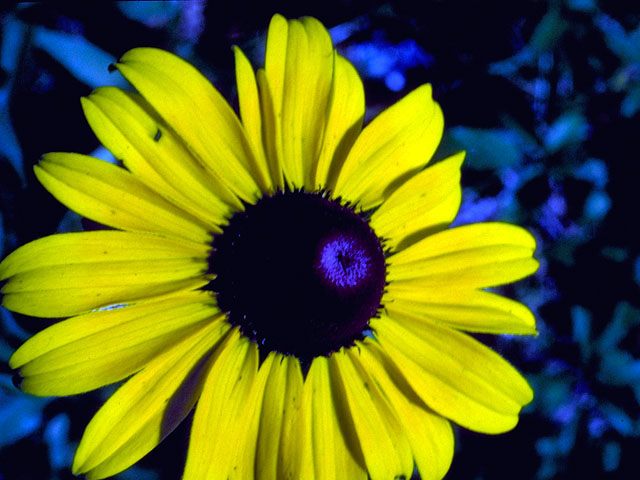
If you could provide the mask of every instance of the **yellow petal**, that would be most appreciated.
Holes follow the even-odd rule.
[[[183,289],[190,285],[194,288],[207,284],[207,246],[143,233],[111,231],[88,232],[59,234],[39,239],[20,248],[7,257],[0,267],[0,279],[9,278],[2,290],[4,295],[3,304],[11,310],[30,315],[46,317],[59,317],[73,315],[115,303],[127,303]]]
[[[198,162],[172,130],[162,121],[140,95],[109,87],[96,89],[90,96],[82,99],[83,110],[91,127],[102,144],[132,172],[141,180],[157,192],[197,218],[205,222],[209,229],[217,227],[230,215],[231,207],[235,210],[243,208],[235,195],[213,177],[207,173],[206,168]]]
[[[370,124],[365,127],[349,153],[339,174],[333,194],[360,206],[365,210],[373,208],[384,201],[407,175],[415,172],[427,164],[441,139],[443,128],[443,117],[439,106],[432,99],[430,84],[419,87],[376,117]]]
[[[266,385],[263,401],[257,447],[255,475],[260,479],[277,479],[278,452],[280,444],[286,391],[286,366],[281,365],[285,356],[277,354],[271,366]]]
[[[242,126],[234,112],[221,95],[201,73],[191,65],[180,58],[168,52],[151,48],[135,48],[124,54],[116,66],[121,73],[140,93],[185,143],[198,159],[216,179],[224,184],[239,197],[252,204],[259,196],[260,189],[266,190],[267,180],[261,176],[262,170],[253,156]]]
[[[265,52],[265,78],[269,85],[274,108],[275,118],[280,118],[282,109],[287,47],[288,31],[288,22],[283,16],[276,14],[271,19],[267,34]]]
[[[260,479],[300,478],[301,445],[297,443],[297,428],[296,422],[301,410],[303,380],[299,362],[296,357],[277,355],[272,365],[265,391],[261,415],[260,428],[257,447],[255,476]]]
[[[268,30],[266,41],[264,69],[258,71],[257,78],[260,91],[263,116],[265,123],[264,130],[267,150],[274,175],[274,183],[282,188],[284,184],[284,169],[282,118],[283,93],[288,31],[288,20],[277,14],[272,17]]]
[[[341,398],[348,406],[361,447],[369,474],[372,480],[379,480],[410,477],[413,471],[413,460],[411,454],[411,449],[403,429],[394,413],[369,375],[353,357],[358,355],[353,347],[345,351],[333,353],[330,358],[332,373],[338,378],[341,385]]]
[[[124,379],[142,368],[155,357],[194,332],[201,329],[204,322],[210,322],[217,312],[210,294],[202,290],[182,293],[163,300],[84,314],[56,324],[38,333],[25,342],[10,358],[11,368],[21,367],[20,373],[24,378],[21,387],[25,392],[39,396],[70,395],[85,392]]]
[[[267,181],[268,193],[273,193],[275,187],[272,183],[272,175],[269,171],[269,166],[265,155],[262,128],[263,130],[261,106],[256,78],[252,66],[244,54],[239,48],[234,46],[237,88],[240,113],[242,122],[254,156],[256,159],[256,164],[262,171],[262,175]]]
[[[382,315],[380,319],[372,319],[372,326],[382,348],[403,374],[413,389],[430,408],[468,429],[485,433],[499,433],[510,430],[516,425],[521,407],[529,403],[533,397],[533,392],[524,378],[498,354],[470,337],[452,329],[423,321],[418,322],[406,316],[390,317]]]
[[[334,57],[334,73],[325,129],[322,141],[320,154],[312,180],[315,189],[333,189],[339,172],[349,151],[353,145],[362,128],[365,110],[364,88],[358,73],[350,62],[337,53]]]
[[[261,408],[263,401],[266,383],[271,366],[271,362],[275,359],[276,355],[272,353],[262,362],[251,384],[251,389],[246,399],[240,399],[237,403],[237,422],[229,427],[232,431],[229,436],[238,435],[236,444],[245,445],[245,449],[234,449],[234,443],[230,445],[233,455],[233,461],[229,468],[228,480],[245,480],[255,478],[257,442],[261,417]],[[255,352],[250,354],[258,358],[258,348],[256,344],[250,343],[249,348]],[[222,437],[220,441],[226,441]],[[193,477],[197,479],[202,477]]]
[[[190,438],[190,444],[183,479],[187,480],[206,479],[211,480],[220,479],[239,478],[239,470],[246,471],[247,463],[237,464],[238,459],[246,458],[241,455],[246,449],[255,451],[255,444],[247,444],[247,434],[253,419],[253,413],[260,405],[255,400],[262,398],[266,374],[258,375],[258,349],[245,338],[239,336],[237,328],[233,333],[233,337],[219,354],[207,378],[195,412]],[[251,475],[243,478],[253,478],[253,462],[250,466]],[[262,389],[254,390],[254,381]],[[252,399],[252,389],[258,396]]]
[[[304,386],[304,408],[311,413],[311,431],[313,463],[316,480],[326,480],[342,478],[355,480],[360,479],[364,480],[368,478],[362,451],[349,412],[348,405],[341,404],[334,387],[340,380],[331,378],[327,357],[316,357],[311,364]],[[306,402],[311,398],[311,406]]]
[[[314,463],[315,449],[313,439],[314,405],[315,391],[310,379],[308,372],[304,380],[301,394],[302,398],[300,403],[301,407],[297,419],[294,420],[294,430],[292,434],[291,442],[295,442],[296,446],[293,451],[299,455],[298,465],[299,469],[297,478],[303,478],[311,480],[316,480],[316,473]],[[313,368],[313,361],[309,368]],[[335,460],[332,456],[330,461]]]
[[[430,236],[389,257],[388,280],[397,283],[394,287],[410,289],[425,288],[471,287],[476,288],[495,286],[515,281],[527,276],[536,271],[539,262],[532,258],[535,248],[535,240],[532,235],[522,228],[509,224],[487,222],[448,229]]]
[[[200,258],[207,259],[209,246],[178,239],[140,232],[125,232],[110,230],[98,230],[100,231],[64,233],[52,235],[38,239],[22,246],[6,257],[0,264],[0,281],[17,274],[40,268],[78,263],[92,263],[108,261],[125,262],[136,260]]]
[[[456,287],[438,288],[431,287],[415,289],[411,288],[406,289],[396,288],[396,284],[392,282],[387,289],[387,294],[390,301],[385,303],[385,308],[393,318],[395,312],[417,319],[426,319],[447,326],[467,331],[499,334],[503,333],[514,334],[536,334],[536,329],[535,319],[532,313],[525,305],[496,294],[487,291]]]
[[[282,368],[286,370],[286,395],[284,401],[284,406],[280,444],[278,455],[278,467],[276,479],[289,478],[304,478],[305,468],[302,464],[304,454],[301,449],[310,447],[303,443],[304,437],[304,431],[307,426],[300,423],[302,403],[303,379],[298,358],[292,356],[288,356],[284,359]]]
[[[208,371],[216,344],[229,328],[227,322],[222,320],[209,323],[152,361],[139,373],[117,390],[95,415],[87,427],[76,452],[72,469],[75,474],[85,473],[89,479],[99,479],[113,475],[129,467],[152,449],[179,424],[196,402]]]
[[[394,410],[404,429],[410,443],[414,458],[422,480],[442,480],[451,465],[454,451],[454,441],[453,432],[449,421],[436,414],[425,405],[406,382],[403,376],[375,342],[365,338],[363,344],[359,345],[361,354],[358,359],[361,364],[361,368],[369,371]]]
[[[269,29],[265,62],[266,78],[270,88],[274,105],[275,118],[280,120],[276,130],[276,141],[281,144],[281,161],[289,187],[313,189],[312,176],[319,155],[330,93],[333,73],[334,51],[328,32],[316,19],[308,17],[297,20],[290,20],[286,29],[279,16],[274,16]],[[283,61],[275,56],[284,53]]]
[[[435,229],[442,229],[449,225],[455,217],[459,208],[461,199],[460,174],[460,167],[464,158],[464,151],[426,169],[407,181],[390,196],[371,217],[371,225],[378,236],[386,239],[385,246],[393,250],[397,251],[420,239]]]
[[[275,189],[280,190],[284,190],[284,174],[281,160],[282,154],[281,144],[278,139],[280,122],[276,120],[274,108],[274,104],[270,88],[266,78],[265,69],[259,69],[256,74],[257,83],[259,88],[260,102],[263,124],[263,136],[265,152],[269,166],[272,181]]]
[[[208,243],[212,237],[198,219],[178,208],[150,189],[125,169],[92,157],[71,153],[50,153],[43,156],[39,164],[34,167],[37,178],[53,196],[72,210],[81,215],[101,223],[118,229],[164,233],[198,242]]]

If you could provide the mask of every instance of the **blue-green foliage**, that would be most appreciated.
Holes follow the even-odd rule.
[[[602,449],[602,469],[606,472],[617,470],[621,457],[624,438],[640,437],[640,421],[626,410],[629,406],[615,396],[599,396],[598,392],[609,386],[628,389],[634,393],[636,402],[640,401],[640,362],[623,349],[622,343],[630,332],[640,327],[640,311],[625,302],[620,302],[602,332],[596,337],[593,333],[594,316],[586,309],[578,304],[571,309],[572,339],[579,351],[579,362],[575,365],[554,361],[553,368],[547,367],[540,373],[532,377],[538,396],[534,405],[535,409],[557,426],[555,434],[538,439],[535,446],[542,459],[538,478],[556,478],[574,452],[577,430],[584,430],[587,436],[581,440]],[[592,367],[595,375],[588,372]],[[606,441],[607,437],[616,439]]]
[[[611,51],[619,60],[619,66],[612,76],[608,79],[609,87],[615,92],[621,92],[626,94],[620,105],[620,112],[627,117],[633,117],[640,108],[640,79],[637,74],[640,67],[640,26],[636,26],[633,30],[627,31],[619,21],[605,14],[599,14],[594,19],[595,25],[601,29],[604,40]]]
[[[0,448],[17,441],[35,432],[41,427],[42,421],[42,410],[48,401],[45,399],[31,396],[27,398],[14,387],[10,375],[4,374],[0,374],[0,430],[2,434],[0,437]]]
[[[0,87],[0,153],[12,166],[24,181],[22,161],[22,151],[15,134],[12,124],[9,111],[9,102],[14,83],[20,52],[20,46],[23,42],[27,26],[18,21],[12,16],[7,16],[2,23],[2,42],[0,50],[0,65],[9,78]]]
[[[500,292],[523,301],[535,311],[539,333],[537,337],[500,336],[489,341],[524,373],[536,391],[535,401],[524,410],[520,426],[496,449],[491,436],[481,441],[460,429],[454,466],[447,478],[626,478],[640,440],[640,319],[638,296],[640,273],[637,226],[638,193],[633,170],[640,157],[640,26],[634,9],[590,0],[535,0],[504,2],[502,16],[470,2],[416,2],[416,7],[390,2],[360,12],[349,8],[353,1],[310,2],[308,11],[285,12],[267,2],[255,16],[238,2],[230,2],[222,12],[213,3],[187,2],[97,2],[93,13],[81,8],[23,4],[2,13],[0,108],[0,256],[37,236],[92,227],[74,214],[65,214],[50,197],[42,197],[31,170],[39,155],[50,150],[73,150],[116,161],[77,121],[82,110],[72,103],[98,85],[126,86],[121,76],[106,67],[133,46],[158,46],[188,57],[232,100],[234,95],[231,44],[237,44],[254,60],[261,62],[263,34],[272,13],[315,15],[328,26],[339,51],[353,62],[365,81],[369,119],[421,83],[431,82],[448,124],[435,161],[461,149],[467,152],[463,174],[463,203],[455,225],[486,220],[510,221],[525,226],[536,236],[541,269],[532,277]],[[69,466],[84,426],[106,396],[96,393],[56,400],[26,396],[14,387],[7,359],[17,346],[45,324],[0,310],[0,478],[70,478]],[[178,479],[184,459],[185,432],[168,437],[160,452],[116,477],[120,479]],[[37,465],[43,460],[32,449],[40,447],[49,455],[48,465]],[[26,466],[15,460],[26,454],[34,463]],[[513,448],[513,459],[503,450]]]

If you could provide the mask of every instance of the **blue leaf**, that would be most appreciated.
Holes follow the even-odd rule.
[[[625,411],[609,403],[605,403],[600,406],[600,408],[605,418],[611,426],[614,429],[623,436],[629,436],[633,435],[635,430],[633,421]]]
[[[116,61],[115,57],[91,43],[81,35],[65,33],[51,30],[41,27],[35,27],[33,31],[33,44],[45,51],[65,67],[74,77],[93,88],[110,85],[123,87],[127,85],[122,76],[117,73],[108,71],[108,66]]]
[[[640,52],[638,49],[639,46],[630,35],[628,35],[624,28],[619,22],[605,14],[600,14],[594,18],[595,25],[600,28],[603,33],[605,42],[611,51],[625,63],[634,63],[640,61]]]
[[[605,191],[601,190],[596,190],[591,192],[585,201],[584,210],[584,214],[589,221],[599,221],[603,219],[611,208],[611,199]]]
[[[620,110],[622,115],[628,118],[633,117],[640,109],[640,86],[632,89],[622,101]]]
[[[585,12],[589,12],[595,10],[597,6],[596,0],[567,0],[566,3],[569,8],[575,10]]]
[[[6,88],[0,90],[0,155],[6,157],[11,165],[15,169],[24,185],[25,179],[23,164],[23,154],[16,135],[13,128],[8,108],[8,96],[9,92]]]
[[[563,114],[550,125],[542,141],[547,149],[551,154],[571,144],[579,143],[587,138],[589,131],[589,126],[586,119],[582,113],[574,111],[570,111]]]
[[[571,312],[573,331],[573,340],[579,345],[582,361],[585,362],[590,357],[592,348],[591,345],[590,333],[591,329],[591,313],[583,307],[575,305],[577,306],[572,307]]]
[[[150,27],[159,27],[164,25],[178,15],[181,7],[184,2],[178,1],[120,1],[116,2],[119,9],[125,16],[131,19],[142,23]]]
[[[613,347],[613,349],[602,352],[602,359],[598,376],[600,380],[611,385],[622,386],[632,386],[637,385],[640,380],[640,360],[636,360],[628,353]]]
[[[603,467],[604,471],[608,472],[612,472],[617,470],[620,462],[621,454],[621,448],[619,443],[614,441],[610,441],[605,444],[602,453],[603,459]]]
[[[66,414],[59,414],[53,418],[48,422],[43,435],[44,440],[47,444],[49,449],[49,455],[51,466],[55,469],[61,469],[66,466],[71,464],[73,460],[74,450],[68,440],[70,424],[70,420]]]
[[[604,161],[594,158],[590,158],[573,171],[573,175],[578,178],[586,180],[592,183],[596,187],[601,189],[605,187],[608,181],[608,170]]]
[[[6,374],[0,374],[0,433],[0,449],[4,446],[15,442],[33,433],[41,426],[42,420],[42,409],[50,399],[25,395],[14,387],[12,383],[11,376]]]
[[[2,22],[2,40],[0,48],[0,64],[3,70],[10,74],[14,74],[17,68],[19,62],[22,46],[26,31],[26,25],[18,20],[12,15],[7,15]]]

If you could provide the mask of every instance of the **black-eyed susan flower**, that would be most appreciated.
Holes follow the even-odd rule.
[[[54,235],[24,245],[0,264],[4,307],[32,316],[68,318],[31,337],[9,360],[21,372],[23,391],[37,395],[73,395],[126,379],[90,422],[75,455],[72,471],[103,479],[127,468],[151,450],[196,406],[184,479],[409,479],[416,467],[423,479],[442,479],[454,453],[450,421],[477,432],[500,433],[515,427],[521,407],[533,398],[529,385],[504,359],[463,332],[534,334],[535,320],[526,306],[485,290],[527,276],[537,269],[534,238],[523,229],[503,223],[482,223],[447,229],[460,205],[459,174],[463,153],[424,169],[440,141],[444,119],[428,84],[418,88],[363,127],[364,88],[353,66],[335,51],[326,29],[313,17],[289,21],[275,15],[269,28],[264,68],[255,73],[241,50],[235,50],[240,119],[198,70],[170,53],[150,48],[131,49],[115,66],[139,93],[101,87],[83,100],[84,113],[98,138],[125,167],[75,153],[47,153],[36,168],[37,177],[54,196],[72,210],[112,229]]]

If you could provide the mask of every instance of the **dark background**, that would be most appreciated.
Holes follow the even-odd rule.
[[[538,320],[538,337],[481,336],[481,340],[499,351],[525,374],[537,392],[515,431],[499,436],[479,435],[457,428],[455,458],[447,479],[517,479],[636,478],[640,440],[640,339],[637,165],[640,161],[640,12],[633,2],[574,0],[373,2],[324,0],[293,8],[277,2],[88,2],[71,5],[15,4],[1,10],[0,89],[0,258],[30,240],[56,232],[81,229],[81,220],[55,201],[36,181],[31,167],[48,151],[73,151],[108,158],[83,119],[79,97],[106,83],[126,86],[121,77],[107,72],[107,65],[133,46],[154,46],[174,51],[198,66],[236,107],[232,45],[239,45],[258,67],[263,61],[265,32],[272,14],[317,16],[330,30],[340,52],[352,61],[364,79],[369,118],[424,82],[432,83],[436,99],[444,110],[447,131],[437,158],[462,148],[468,152],[463,173],[463,204],[457,224],[500,219],[525,226],[536,236],[541,267],[535,276],[501,291],[530,305]],[[16,347],[50,322],[0,310],[0,480],[71,479],[69,465],[83,429],[114,387],[69,398],[36,398],[21,393],[13,386],[7,360]],[[180,478],[189,434],[190,418],[161,445],[117,479],[163,480]]]

